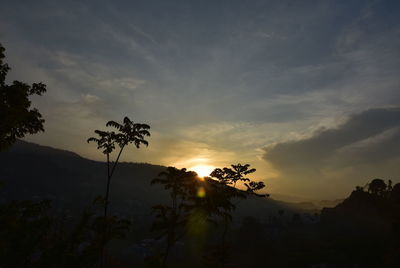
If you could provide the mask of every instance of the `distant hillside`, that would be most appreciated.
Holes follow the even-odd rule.
[[[106,178],[106,163],[85,159],[74,153],[26,142],[19,141],[7,152],[0,153],[0,172],[3,183],[2,199],[50,199],[58,206],[71,209],[91,204],[95,197],[104,193]],[[166,193],[159,187],[150,185],[150,181],[158,175],[165,167],[156,165],[132,163],[120,163],[112,180],[111,195],[111,210],[118,213],[129,214],[137,212],[147,212],[149,207],[166,198]]]
[[[333,208],[345,200],[343,199],[338,199],[334,200],[315,200],[307,202],[301,202],[291,203],[290,205],[297,209],[306,211],[314,213],[318,213],[324,208]]]
[[[9,151],[0,153],[0,179],[4,184],[1,190],[1,200],[22,199],[51,199],[56,207],[71,209],[81,208],[90,205],[96,196],[103,195],[106,181],[106,163],[85,159],[72,152],[52,148],[22,141],[18,141]],[[166,168],[162,166],[139,163],[119,163],[112,179],[110,211],[122,215],[135,215],[143,217],[151,217],[151,206],[163,202],[168,198],[168,193],[159,186],[151,185],[150,181]],[[237,221],[248,215],[253,215],[262,219],[276,213],[281,209],[293,211],[290,204],[265,198],[249,198],[248,200],[237,202]]]

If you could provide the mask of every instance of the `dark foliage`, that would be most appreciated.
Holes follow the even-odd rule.
[[[218,185],[217,189],[221,189],[220,191],[216,191],[217,194],[215,199],[221,204],[225,204],[216,210],[221,219],[220,225],[222,226],[222,232],[221,243],[218,245],[213,247],[204,257],[205,263],[213,267],[231,267],[230,261],[231,247],[226,243],[229,227],[232,220],[232,212],[235,208],[233,201],[235,198],[244,199],[248,197],[248,195],[255,195],[261,197],[266,197],[270,195],[266,194],[259,194],[255,192],[262,189],[266,186],[263,182],[254,182],[245,176],[249,174],[254,173],[257,169],[251,168],[249,164],[243,165],[239,163],[235,165],[231,165],[232,168],[225,167],[221,169],[217,168],[209,175],[216,180],[210,185]],[[246,191],[236,189],[237,182],[242,182],[247,189]]]
[[[44,120],[39,112],[36,108],[31,108],[31,102],[30,97],[34,95],[42,95],[46,90],[46,85],[42,83],[34,83],[31,85],[18,81],[13,81],[12,84],[6,84],[6,77],[10,67],[4,61],[5,56],[4,53],[5,50],[0,43],[0,152],[10,147],[18,138],[22,138],[27,134],[34,134],[44,130],[43,126]]]
[[[227,184],[231,185],[231,184],[235,187],[237,182],[240,181],[246,182],[251,180],[245,176],[249,174],[253,173],[257,170],[253,168],[249,169],[250,165],[248,164],[243,165],[239,163],[235,165],[231,165],[231,168],[224,167],[223,169],[218,168],[213,171],[210,175],[211,177],[215,177],[216,178],[220,181]]]
[[[253,194],[264,187],[264,183],[251,181],[245,175],[255,172],[255,169],[249,169],[249,164],[243,165],[240,164],[236,165],[232,165],[232,169],[228,168],[220,169],[215,169],[211,174],[214,178],[211,177],[199,178],[196,173],[183,169],[179,169],[169,166],[165,172],[160,173],[159,177],[153,180],[152,183],[162,184],[166,190],[170,192],[171,201],[170,205],[161,204],[153,207],[156,214],[156,218],[153,224],[153,230],[159,233],[159,238],[165,238],[166,242],[166,248],[161,257],[160,265],[165,266],[171,249],[179,239],[182,239],[185,234],[191,233],[191,230],[200,228],[209,223],[219,227],[220,223],[223,227],[222,244],[208,250],[205,257],[205,261],[210,265],[215,262],[227,268],[228,262],[229,251],[225,242],[229,224],[232,220],[232,213],[235,208],[234,199],[245,199],[249,194]],[[237,181],[248,181],[247,190],[245,191],[235,188]],[[214,260],[215,256],[226,256],[223,258],[218,258]]]
[[[106,156],[107,168],[107,180],[105,197],[104,208],[104,217],[108,217],[107,216],[109,201],[109,195],[111,179],[118,163],[123,150],[128,144],[133,143],[136,148],[140,148],[141,143],[148,146],[148,143],[145,139],[146,136],[150,136],[150,131],[149,133],[150,126],[143,124],[138,124],[131,121],[128,117],[124,117],[122,124],[112,121],[107,122],[106,127],[110,126],[116,128],[118,132],[110,131],[105,131],[97,130],[93,131],[100,137],[91,137],[87,139],[87,142],[93,142],[97,143],[97,148],[103,152]],[[117,157],[114,163],[110,163],[110,155],[114,150],[117,143],[120,149]]]
[[[51,210],[50,201],[43,201],[35,202],[29,200],[25,201],[15,201],[8,203],[4,203],[0,205],[0,234],[2,238],[0,242],[0,267],[93,267],[97,265],[99,260],[99,253],[104,237],[105,222],[107,222],[108,229],[106,241],[124,238],[130,225],[129,221],[115,217],[110,217],[106,218],[95,215],[93,208],[85,210],[79,217],[73,218],[69,218],[62,214],[57,214]]]
[[[151,184],[162,184],[165,189],[169,191],[171,199],[171,204],[167,205],[160,204],[153,207],[154,212],[156,216],[151,229],[159,234],[158,239],[165,238],[166,242],[166,248],[163,256],[161,265],[165,266],[170,251],[177,241],[182,238],[186,231],[185,226],[188,220],[188,209],[189,205],[188,201],[193,198],[195,183],[198,178],[196,172],[188,171],[185,168],[179,169],[172,167],[168,167],[166,171],[160,173],[158,177],[152,180]]]

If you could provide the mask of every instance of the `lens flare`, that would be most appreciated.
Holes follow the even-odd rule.
[[[203,188],[202,186],[198,188],[197,193],[197,197],[202,198],[204,198],[206,196],[206,192],[204,188],[204,186]]]

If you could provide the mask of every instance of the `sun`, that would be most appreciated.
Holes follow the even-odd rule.
[[[210,174],[214,169],[214,167],[209,165],[198,165],[191,167],[189,170],[195,171],[198,175],[200,177],[205,177],[210,175]]]

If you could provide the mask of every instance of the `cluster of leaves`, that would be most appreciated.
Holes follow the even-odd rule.
[[[231,168],[223,167],[225,168],[218,168],[213,171],[210,175],[212,177],[216,178],[222,183],[236,187],[236,183],[239,181],[247,182],[251,180],[245,176],[249,174],[253,173],[257,170],[253,168],[249,169],[250,165],[248,164],[243,165],[239,163],[239,164],[235,165],[231,165]]]
[[[106,126],[108,127],[110,126],[116,128],[120,133],[114,134],[114,138],[117,144],[122,148],[130,143],[134,144],[139,149],[141,144],[148,146],[148,142],[145,139],[146,136],[150,136],[150,131],[149,133],[150,126],[146,124],[139,123],[135,123],[128,118],[129,117],[124,117],[122,125],[115,121],[111,121],[107,122]]]
[[[103,154],[110,155],[114,150],[117,143],[120,148],[120,154],[125,146],[131,143],[135,145],[136,148],[140,148],[141,144],[148,146],[148,143],[145,139],[146,136],[150,136],[150,131],[149,133],[150,126],[146,124],[135,123],[127,117],[124,117],[122,124],[115,121],[111,121],[107,122],[106,127],[113,127],[119,132],[109,131],[105,131],[97,130],[93,131],[99,136],[97,137],[92,137],[87,140],[87,142],[93,142],[97,143],[98,149],[103,150]]]
[[[265,197],[269,195],[261,195],[256,193],[256,191],[263,189],[265,186],[264,182],[260,181],[259,182],[253,181],[246,177],[249,174],[254,173],[257,169],[251,168],[249,164],[243,165],[239,163],[235,165],[231,165],[231,168],[223,167],[225,168],[217,168],[209,175],[219,181],[221,184],[228,185],[233,185],[233,188],[237,188],[236,187],[237,182],[243,182],[244,186],[247,188],[246,192],[249,193],[254,194]]]
[[[18,81],[13,81],[11,85],[6,84],[6,77],[10,69],[7,63],[4,62],[5,55],[4,54],[5,48],[0,43],[0,113],[1,117],[0,124],[0,152],[8,148],[19,138],[23,138],[27,134],[34,134],[44,130],[43,126],[44,120],[39,112],[36,108],[31,108],[31,102],[29,97],[33,95],[42,95],[46,90],[46,85],[42,83],[34,83],[31,85]]]

